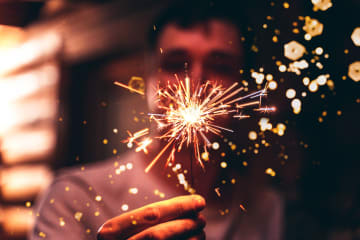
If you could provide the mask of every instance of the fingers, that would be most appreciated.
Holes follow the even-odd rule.
[[[205,199],[198,195],[190,195],[186,196],[182,196],[154,203],[121,215],[111,219],[105,223],[99,231],[99,235],[105,239],[120,238],[120,239],[127,238],[155,225],[167,222],[168,221],[188,216],[195,215],[205,207]],[[188,225],[183,226],[189,226],[189,222]]]
[[[196,219],[180,219],[167,222],[159,224],[155,226],[149,228],[139,233],[128,239],[129,240],[155,240],[176,239],[190,239],[194,240],[199,239],[204,239],[205,235],[202,230],[205,226],[205,219],[200,217]]]

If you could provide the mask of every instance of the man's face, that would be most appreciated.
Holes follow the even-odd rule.
[[[187,63],[187,70],[193,84],[194,83],[202,83],[207,80],[221,81],[224,85],[228,85],[233,82],[239,80],[239,71],[242,65],[243,51],[239,37],[239,33],[236,27],[230,23],[219,20],[210,20],[204,23],[197,24],[189,28],[182,28],[174,24],[169,24],[165,26],[158,40],[156,54],[157,64],[158,68],[153,77],[160,82],[169,81],[174,78],[175,73],[182,77],[185,72],[185,63]]]

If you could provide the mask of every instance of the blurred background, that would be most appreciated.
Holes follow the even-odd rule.
[[[130,86],[143,87],[143,78],[147,67],[145,59],[148,32],[157,28],[149,24],[160,11],[173,2],[158,0],[121,1],[69,0],[41,0],[37,1],[9,0],[0,0],[0,239],[26,239],[26,233],[31,227],[35,217],[32,211],[36,198],[51,182],[59,168],[74,166],[80,168],[85,164],[119,155],[128,149],[121,141],[127,137],[126,130],[136,131],[146,124],[141,112],[146,111],[146,102],[144,98],[114,85],[114,80]],[[277,107],[277,112],[266,117],[256,117],[245,124],[244,131],[236,136],[242,139],[241,167],[254,166],[255,176],[261,176],[284,195],[286,200],[286,216],[285,239],[360,239],[360,156],[360,124],[360,21],[358,15],[360,4],[359,0],[298,0],[294,1],[276,0],[256,0],[239,2],[229,1],[249,18],[249,31],[253,33],[254,39],[251,49],[255,60],[253,66],[241,82],[255,89],[267,81],[269,85],[269,102]],[[270,143],[273,158],[268,159],[260,153],[263,140]]]

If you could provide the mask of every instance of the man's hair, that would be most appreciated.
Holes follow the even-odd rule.
[[[150,50],[155,50],[158,39],[164,27],[169,23],[173,23],[180,27],[185,29],[190,28],[199,23],[205,23],[210,20],[214,19],[221,20],[231,23],[238,29],[244,50],[246,61],[249,65],[249,58],[251,58],[250,49],[253,40],[251,29],[247,21],[246,12],[246,7],[242,1],[212,0],[197,0],[189,1],[183,0],[172,4],[159,15],[154,21],[148,36],[149,46]]]

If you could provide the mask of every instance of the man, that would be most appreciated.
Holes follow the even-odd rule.
[[[158,149],[151,149],[150,154],[145,156],[141,154],[127,153],[118,161],[113,159],[77,170],[67,171],[59,177],[41,200],[37,220],[30,239],[40,239],[44,237],[52,239],[205,239],[250,239],[280,239],[281,233],[282,209],[281,198],[274,192],[259,184],[255,195],[245,191],[245,183],[222,185],[221,194],[214,191],[214,187],[225,177],[234,176],[237,180],[239,175],[235,168],[220,172],[217,159],[217,166],[209,165],[205,172],[189,158],[191,151],[186,149],[178,154],[176,158],[185,170],[191,169],[194,180],[192,184],[199,195],[189,195],[179,186],[175,174],[171,175],[171,167],[164,173],[163,169],[155,166],[148,174],[143,171]],[[152,90],[157,83],[161,84],[174,78],[174,74],[184,77],[184,63],[193,85],[208,80],[221,81],[225,87],[239,80],[239,69],[244,67],[244,46],[241,40],[243,34],[233,12],[221,8],[217,5],[200,1],[191,5],[182,5],[168,11],[155,25],[157,29],[151,37],[154,67],[147,80],[147,93],[150,109],[154,109]],[[247,211],[242,204],[246,198],[251,206]],[[253,197],[244,197],[248,193]]]

